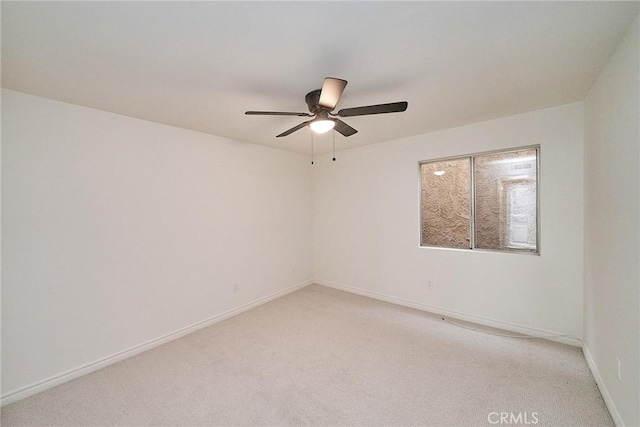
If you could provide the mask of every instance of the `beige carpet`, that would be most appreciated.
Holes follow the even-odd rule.
[[[438,316],[314,285],[152,350],[3,408],[2,426],[29,425],[148,425],[248,425],[459,426],[493,425],[503,411],[521,424],[567,426],[614,425],[579,348],[541,340],[522,340],[493,336],[460,328],[442,321]]]

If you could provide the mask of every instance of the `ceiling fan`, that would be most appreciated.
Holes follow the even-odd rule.
[[[345,137],[354,135],[358,131],[336,117],[347,117],[398,112],[404,112],[409,105],[406,101],[342,109],[336,113],[332,113],[336,106],[347,84],[346,80],[329,77],[324,79],[322,88],[310,92],[304,97],[310,113],[262,111],[246,111],[245,115],[265,115],[286,116],[313,117],[313,119],[303,122],[296,126],[281,133],[276,137],[284,137],[307,126],[317,133],[324,133],[334,129]]]

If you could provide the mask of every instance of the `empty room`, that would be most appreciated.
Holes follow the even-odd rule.
[[[194,2],[190,1],[1,1],[1,425],[6,426],[473,426],[481,425],[640,426],[640,1],[431,2],[427,1]]]

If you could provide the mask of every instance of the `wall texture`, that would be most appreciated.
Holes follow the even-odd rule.
[[[610,59],[585,100],[585,293],[584,316],[585,353],[596,368],[596,376],[614,417],[619,425],[640,426],[640,273],[639,269],[640,251],[640,133],[639,128],[640,106],[639,25],[637,17],[625,38]],[[621,380],[618,379],[618,364],[616,357],[621,361]]]
[[[360,148],[338,152],[336,163],[327,156],[319,157],[314,168],[314,252],[315,274],[318,282],[398,301],[437,312],[451,313],[468,319],[516,330],[582,335],[583,249],[582,189],[583,183],[583,104],[577,103]],[[540,256],[533,255],[457,250],[420,247],[420,184],[419,161],[540,144],[540,219],[541,229]]]
[[[471,159],[463,158],[425,163],[421,165],[421,225],[422,235],[421,244],[425,246],[441,246],[453,248],[471,248],[471,176]]]
[[[153,123],[9,91],[2,91],[2,396],[86,365],[305,282],[312,278],[311,166],[306,156]]]

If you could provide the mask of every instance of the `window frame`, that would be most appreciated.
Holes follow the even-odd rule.
[[[419,223],[418,244],[419,248],[461,251],[518,254],[541,256],[541,231],[540,198],[541,178],[540,180],[541,160],[541,145],[529,145],[525,146],[472,153],[466,154],[418,161],[419,210]],[[511,153],[526,150],[536,150],[536,177],[535,181],[536,195],[536,250],[526,250],[514,248],[497,249],[479,248],[475,247],[476,239],[476,199],[475,158],[480,156]],[[422,164],[447,161],[469,159],[470,165],[470,192],[469,196],[470,204],[470,248],[464,248],[435,245],[424,245],[422,242],[422,229],[424,221],[423,216],[423,187]]]

